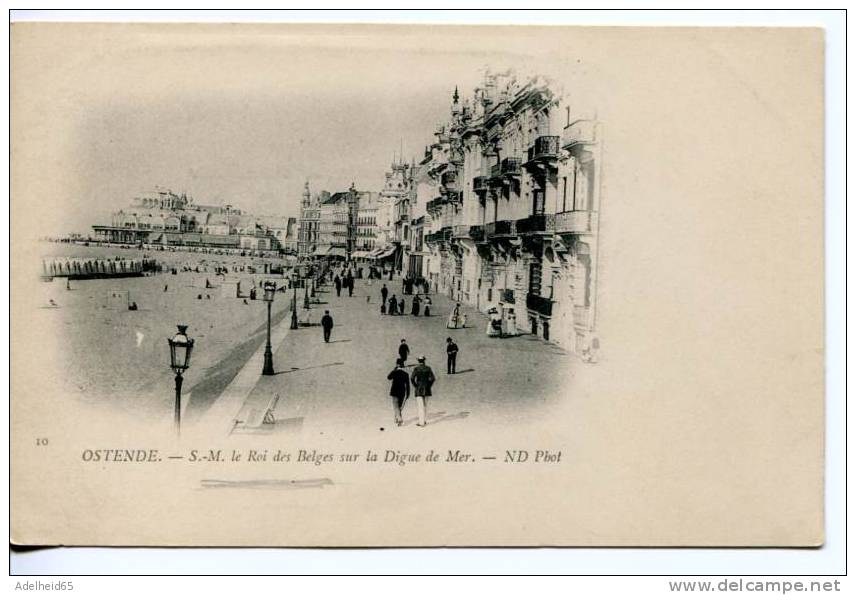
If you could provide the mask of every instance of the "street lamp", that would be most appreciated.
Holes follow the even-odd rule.
[[[304,279],[304,290],[305,288],[304,297],[304,309],[310,309],[309,286],[307,282],[307,279]]]
[[[175,375],[175,407],[174,420],[177,437],[180,434],[181,398],[181,391],[183,379],[182,373],[189,368],[194,341],[186,336],[187,325],[177,325],[178,333],[173,337],[168,339],[168,343],[170,348],[171,367]]]
[[[297,300],[297,277],[298,276],[294,275],[292,280],[293,292],[292,308],[291,319],[291,324],[290,328],[295,331],[298,327],[297,306],[296,304]]]
[[[264,294],[263,300],[267,303],[267,338],[264,356],[264,363],[262,375],[275,375],[273,366],[271,340],[271,308],[274,298],[276,290],[276,282],[268,280],[263,283]]]

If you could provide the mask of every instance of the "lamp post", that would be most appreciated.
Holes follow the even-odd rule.
[[[313,274],[311,281],[311,291],[310,296],[314,298],[315,296],[316,298],[316,276]]]
[[[309,287],[308,286],[307,279],[304,279],[304,290],[305,288],[304,297],[304,309],[310,309]]]
[[[175,408],[174,419],[176,435],[180,437],[181,399],[181,391],[183,380],[183,372],[189,368],[194,341],[186,336],[187,325],[177,325],[178,333],[173,337],[168,339],[168,343],[170,348],[171,367],[175,375]]]
[[[298,327],[297,306],[297,277],[298,276],[294,275],[292,280],[293,294],[292,307],[291,320],[291,324],[290,328],[295,331]]]
[[[264,292],[264,300],[267,304],[267,334],[265,351],[264,356],[264,363],[262,375],[275,375],[273,366],[271,340],[271,309],[276,290],[276,282],[268,280],[264,282],[263,286]]]

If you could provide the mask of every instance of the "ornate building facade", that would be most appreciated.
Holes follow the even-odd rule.
[[[198,205],[185,193],[178,194],[168,189],[157,188],[152,191],[142,193],[133,198],[129,206],[112,213],[110,225],[94,225],[93,230],[97,239],[115,243],[202,247],[259,251],[284,251],[288,242],[289,222],[288,217],[251,215],[229,205],[221,206]]]
[[[602,141],[601,125],[588,114],[572,116],[572,107],[555,94],[547,81],[537,76],[520,81],[513,73],[488,73],[471,98],[463,101],[455,89],[448,120],[438,128],[415,177],[414,224],[426,209],[421,229],[428,256],[412,261],[406,274],[428,278],[436,291],[484,311],[493,306],[513,307],[521,329],[569,348],[589,360],[597,350],[596,324],[597,243]]]

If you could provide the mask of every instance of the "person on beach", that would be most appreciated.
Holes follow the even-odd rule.
[[[426,358],[423,354],[417,358],[418,364],[414,369],[411,375],[411,381],[415,389],[415,393],[418,417],[419,420],[416,426],[423,427],[427,425],[427,407],[426,398],[432,396],[432,386],[436,379],[432,370],[425,362]]]
[[[447,361],[447,374],[455,374],[456,370],[456,360],[459,349],[457,345],[451,337],[447,337],[446,343]]]
[[[404,363],[401,359],[397,359],[395,368],[388,374],[387,379],[391,381],[389,396],[392,397],[393,412],[396,425],[401,426],[403,422],[402,413],[403,406],[410,394],[410,379],[407,373],[404,369]]]
[[[402,362],[402,366],[405,364],[410,352],[410,349],[406,342],[406,340],[402,337],[398,350],[399,358]]]
[[[329,310],[325,310],[325,313],[321,320],[321,324],[323,329],[323,335],[325,343],[329,343],[331,334],[334,324],[333,319],[329,312]]]

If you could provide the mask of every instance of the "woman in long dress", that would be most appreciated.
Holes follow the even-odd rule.
[[[456,303],[456,304],[449,316],[447,324],[447,328],[454,329],[460,328],[460,303]]]

